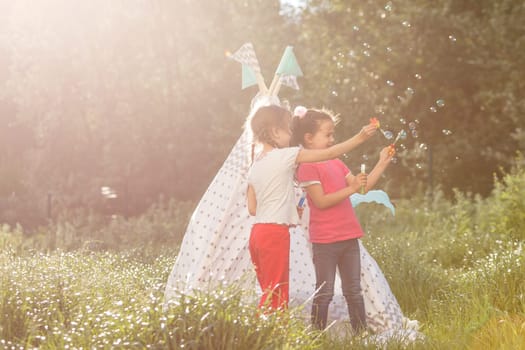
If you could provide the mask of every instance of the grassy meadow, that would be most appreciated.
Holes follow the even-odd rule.
[[[47,249],[45,235],[57,226],[43,229],[42,234],[29,238],[20,227],[3,226],[0,232],[0,349],[91,349],[95,348],[154,349],[376,349],[379,345],[364,338],[315,332],[293,308],[286,313],[257,318],[256,309],[235,286],[226,286],[208,293],[184,295],[166,311],[162,310],[164,286],[177,254],[175,239],[132,248],[140,239],[174,229],[173,220],[180,219],[179,228],[184,226],[187,214],[166,215],[174,209],[169,206],[155,208],[144,218],[129,221],[115,219],[111,225],[92,227],[100,244],[76,247],[64,238],[54,240],[55,249]],[[431,199],[422,196],[396,201],[396,217],[391,216],[388,210],[378,205],[364,204],[356,209],[367,234],[364,243],[383,270],[404,312],[409,318],[418,320],[425,339],[408,345],[393,341],[383,346],[388,349],[525,349],[525,168],[517,165],[513,171],[496,181],[492,194],[487,199],[458,192],[453,200],[447,200],[438,193]],[[68,232],[89,229],[89,225],[71,220]],[[127,248],[116,249],[123,236],[128,231]]]

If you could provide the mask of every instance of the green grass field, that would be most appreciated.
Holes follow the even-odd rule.
[[[177,247],[92,251],[84,249],[46,251],[32,248],[27,238],[22,238],[19,229],[4,226],[0,233],[0,348],[13,349],[29,348],[52,349],[104,348],[203,349],[375,349],[376,345],[365,339],[355,339],[350,336],[326,334],[313,331],[296,310],[259,318],[255,306],[245,301],[244,294],[233,286],[195,295],[183,295],[166,313],[162,309],[164,286],[177,254]],[[360,206],[357,212],[367,233],[364,243],[383,270],[403,310],[407,316],[420,322],[424,340],[406,346],[395,342],[387,344],[387,349],[525,349],[525,211],[525,171],[519,167],[497,183],[491,196],[485,199],[458,193],[452,202],[436,195],[431,202],[422,197],[397,201],[396,216],[392,217],[385,208],[370,204]],[[148,228],[143,222],[142,232]]]

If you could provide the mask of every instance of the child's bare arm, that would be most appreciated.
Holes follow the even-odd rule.
[[[350,195],[357,192],[364,184],[366,187],[366,175],[360,174],[355,176],[351,182],[348,186],[338,191],[331,193],[325,193],[322,188],[321,184],[313,184],[306,187],[306,190],[312,201],[315,206],[320,209],[326,209],[338,204],[344,200],[348,200]]]
[[[255,192],[252,186],[250,185],[248,185],[247,194],[247,204],[248,210],[250,215],[255,216],[256,214],[257,201],[256,200]]]
[[[373,188],[379,179],[381,175],[386,169],[390,163],[395,153],[395,151],[391,146],[387,146],[381,150],[380,154],[380,158],[375,166],[368,176],[368,179],[366,187],[366,192]]]
[[[345,141],[324,149],[301,149],[298,154],[296,161],[296,163],[312,162],[316,162],[325,160],[334,159],[353,149],[368,139],[377,131],[377,126],[370,124],[363,127],[359,133],[351,138]]]

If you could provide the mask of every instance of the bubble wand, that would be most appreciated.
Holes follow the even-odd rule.
[[[395,151],[395,144],[401,139],[405,139],[407,135],[406,131],[403,129],[399,131],[393,143],[389,146],[390,148],[389,155],[393,155]]]
[[[394,141],[391,145],[392,147],[396,144],[398,140],[403,139],[405,139],[407,134],[405,130],[403,129],[401,130],[400,130],[396,137]]]
[[[385,138],[389,139],[392,137],[390,131],[386,131],[381,128],[379,120],[377,118],[373,117],[374,118],[370,118],[370,124],[371,124],[375,125],[378,130],[382,133]]]
[[[401,139],[405,139],[407,134],[406,135],[406,131],[402,129],[403,130],[400,130],[392,144],[388,147],[390,147],[389,155],[393,155],[395,152],[395,144]],[[392,134],[390,131],[386,131],[381,128],[379,120],[377,118],[373,117],[374,118],[370,118],[370,123],[376,126],[376,128],[380,130],[381,132],[385,137],[385,138],[390,139],[392,138]]]

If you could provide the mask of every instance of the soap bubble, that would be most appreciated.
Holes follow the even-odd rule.
[[[388,131],[384,131],[383,134],[385,137],[385,138],[389,140],[393,138],[393,134],[392,132],[387,130]]]
[[[436,105],[441,108],[445,106],[445,101],[443,99],[439,99],[436,101]]]

